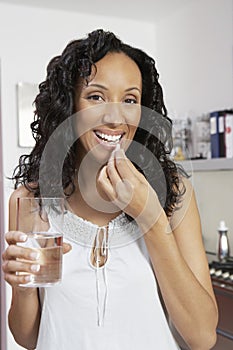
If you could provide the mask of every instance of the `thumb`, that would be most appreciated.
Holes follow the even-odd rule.
[[[72,246],[71,245],[67,243],[63,243],[63,254],[65,254],[69,252],[72,248]]]

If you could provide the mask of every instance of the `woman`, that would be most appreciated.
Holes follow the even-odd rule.
[[[10,199],[10,231],[5,235],[8,246],[3,255],[5,279],[12,287],[12,303],[9,313],[9,325],[17,343],[28,349],[83,349],[149,350],[156,349],[171,350],[177,348],[166,321],[158,294],[158,285],[170,319],[191,349],[211,349],[216,339],[217,309],[202,241],[199,215],[193,190],[185,174],[168,158],[171,147],[171,124],[164,105],[162,91],[153,59],[140,50],[124,44],[112,33],[97,30],[89,34],[87,38],[71,42],[60,56],[54,58],[48,66],[46,81],[40,84],[40,92],[36,98],[36,119],[32,126],[36,144],[30,155],[22,156],[14,175],[17,187]],[[23,283],[27,284],[31,276],[21,277],[18,272],[36,273],[39,267],[35,259],[34,270],[30,270],[34,256],[15,244],[26,239],[24,233],[15,231],[16,197],[57,194],[59,183],[57,176],[63,163],[56,159],[66,148],[62,177],[62,189],[67,199],[67,210],[64,232],[64,266],[62,283],[57,287],[40,289],[18,287]],[[62,137],[62,142],[53,144],[48,142],[55,134]],[[29,261],[24,263],[17,261],[19,257]]]

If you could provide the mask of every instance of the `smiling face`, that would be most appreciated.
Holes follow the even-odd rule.
[[[142,80],[141,73],[137,65],[133,60],[123,53],[109,53],[96,63],[96,72],[93,68],[91,77],[86,84],[85,80],[79,86],[76,92],[75,106],[77,114],[77,130],[79,138],[78,143],[78,154],[81,160],[89,151],[94,159],[102,164],[108,160],[111,153],[119,142],[125,150],[133,138],[140,120],[141,109],[140,108],[142,89]]]

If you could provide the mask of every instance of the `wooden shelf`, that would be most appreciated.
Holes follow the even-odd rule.
[[[177,163],[182,165],[185,170],[189,173],[193,172],[210,171],[231,170],[233,170],[233,158],[228,158],[230,159],[224,158],[215,158],[211,159],[206,159],[188,160],[177,162]]]

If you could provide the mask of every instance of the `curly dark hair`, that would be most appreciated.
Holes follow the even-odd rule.
[[[15,188],[22,184],[37,196],[41,195],[39,181],[45,174],[39,172],[43,152],[50,137],[58,126],[75,112],[74,100],[78,82],[80,78],[86,79],[90,77],[92,67],[109,52],[122,52],[135,61],[141,71],[142,81],[142,96],[141,105],[145,108],[142,112],[140,123],[135,135],[134,140],[142,146],[140,152],[135,152],[134,147],[130,145],[127,155],[133,158],[137,167],[146,177],[157,192],[161,203],[167,215],[170,216],[185,190],[184,186],[180,186],[181,180],[180,174],[185,172],[173,162],[169,157],[172,147],[172,121],[168,118],[166,108],[164,104],[162,88],[158,81],[159,75],[155,67],[155,61],[140,49],[132,47],[124,43],[112,33],[100,29],[92,32],[85,38],[70,42],[60,56],[55,57],[48,63],[46,80],[39,84],[39,93],[35,99],[35,118],[31,125],[33,136],[35,140],[35,145],[30,154],[22,155],[12,177],[15,182]],[[75,191],[75,180],[77,141],[67,148],[62,173],[62,187],[67,197]],[[72,124],[67,130],[62,130],[61,142],[66,146],[70,140],[74,140]],[[50,179],[57,178],[52,176],[61,164],[46,169],[50,174]],[[54,196],[57,183],[48,184],[48,191]],[[153,163],[144,150],[145,146],[154,156],[157,161]],[[52,155],[55,160],[58,150],[54,145]],[[47,164],[51,163],[48,158]]]

